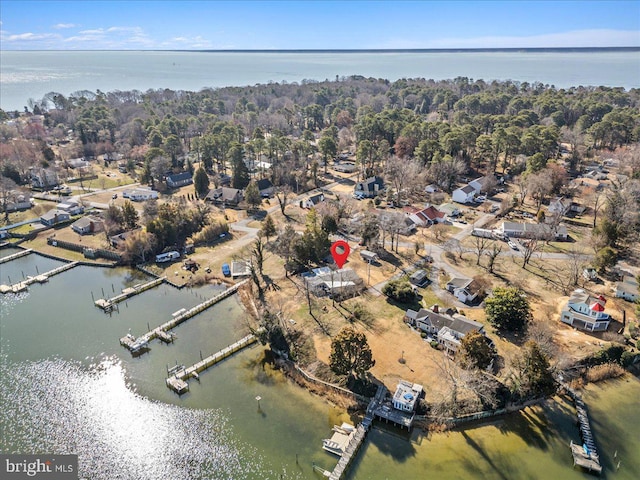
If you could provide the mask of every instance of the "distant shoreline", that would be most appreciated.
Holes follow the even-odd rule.
[[[527,47],[521,48],[517,47],[511,48],[423,48],[387,49],[201,49],[125,49],[104,49],[88,50],[84,49],[74,50],[58,50],[54,49],[48,50],[29,49],[17,50],[0,49],[0,52],[119,52],[178,52],[201,53],[309,53],[313,54],[324,53],[450,53],[573,53],[616,52],[640,52],[640,46],[629,46],[627,47]]]

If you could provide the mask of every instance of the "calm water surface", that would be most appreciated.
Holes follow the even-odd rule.
[[[0,107],[5,110],[22,110],[30,98],[38,100],[51,91],[68,95],[76,91],[148,90],[162,88],[197,91],[206,87],[243,86],[272,82],[300,82],[306,79],[322,81],[340,76],[358,75],[395,80],[402,78],[450,79],[461,76],[477,79],[540,82],[562,88],[583,85],[640,88],[640,51],[542,52],[393,52],[386,53],[348,52],[337,53],[251,52],[246,53],[230,52],[68,51],[0,51]]]
[[[176,328],[177,338],[172,346],[153,341],[151,352],[135,359],[117,343],[128,330],[137,335],[170,318],[172,312],[195,305],[214,293],[217,287],[180,291],[163,285],[120,304],[120,312],[109,317],[93,306],[92,300],[146,279],[128,270],[76,267],[25,293],[0,297],[0,406],[0,452],[78,453],[83,477],[93,479],[320,479],[312,470],[313,462],[329,469],[335,465],[335,458],[321,450],[321,440],[330,434],[331,425],[349,420],[348,415],[289,383],[263,362],[262,347],[252,347],[202,374],[200,383],[191,381],[191,392],[179,398],[163,385],[167,364],[191,364],[246,334],[245,314],[233,297]],[[393,430],[374,428],[349,475],[351,480],[434,478],[447,479],[579,479],[592,477],[572,469],[568,441],[579,438],[572,406],[559,399],[542,406],[453,433],[424,436],[415,431],[410,437]],[[634,379],[590,388],[585,397],[594,418],[595,440],[603,450],[606,478],[632,479],[640,468],[637,403],[640,392],[640,382]],[[59,262],[32,255],[0,265],[0,284],[57,267]],[[263,397],[258,411],[255,395]],[[14,252],[2,249],[0,257]]]

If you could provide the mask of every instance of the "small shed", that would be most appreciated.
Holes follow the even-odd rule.
[[[378,263],[379,261],[379,257],[377,253],[366,250],[360,250],[360,255],[363,260],[368,263]]]
[[[421,269],[416,271],[411,275],[409,279],[410,283],[419,287],[425,287],[429,282],[428,274],[425,270]]]

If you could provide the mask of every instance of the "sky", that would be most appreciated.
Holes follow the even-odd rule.
[[[367,0],[301,1],[226,1],[204,0],[195,1],[79,0],[0,0],[0,50],[231,50],[488,48],[612,47],[621,46],[640,47],[640,0],[579,0],[567,1],[545,0],[530,1],[510,0],[494,1],[468,0],[428,1],[371,1]]]

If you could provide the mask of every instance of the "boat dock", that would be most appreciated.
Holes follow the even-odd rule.
[[[6,294],[7,293],[18,293],[27,290],[29,285],[36,283],[44,283],[48,281],[50,277],[54,276],[65,271],[75,267],[80,262],[73,262],[67,263],[48,272],[34,276],[27,276],[26,279],[21,282],[11,285],[0,285],[0,293]]]
[[[599,474],[603,471],[600,463],[588,416],[586,406],[577,392],[566,385],[563,385],[574,401],[580,433],[582,438],[582,445],[575,444],[571,440],[570,445],[573,458],[574,466],[577,465],[589,471]]]
[[[376,394],[369,404],[367,408],[366,414],[363,420],[357,427],[355,433],[349,442],[336,466],[328,477],[331,480],[341,480],[345,474],[352,461],[362,445],[370,427],[375,417],[375,412],[386,393],[386,389],[383,385],[379,385]]]
[[[142,335],[138,337],[129,334],[120,339],[120,344],[127,348],[133,353],[137,352],[148,345],[150,341],[156,338],[160,338],[164,341],[167,337],[168,331],[205,310],[236,292],[236,291],[249,280],[244,280],[227,289],[223,292],[188,310]]]
[[[26,249],[11,255],[1,258],[0,259],[0,264],[2,264],[13,260],[30,254],[34,251],[31,249]]]
[[[94,301],[94,304],[106,312],[110,312],[116,304],[159,285],[165,281],[167,277],[160,277],[144,284],[139,284],[132,287],[123,289],[121,294],[108,299],[99,299]]]
[[[189,390],[187,380],[192,377],[199,380],[198,374],[203,371],[245,348],[257,342],[257,338],[253,334],[249,334],[235,343],[204,359],[187,368],[181,367],[175,368],[171,370],[171,374],[166,380],[166,385],[178,394],[181,394]]]

